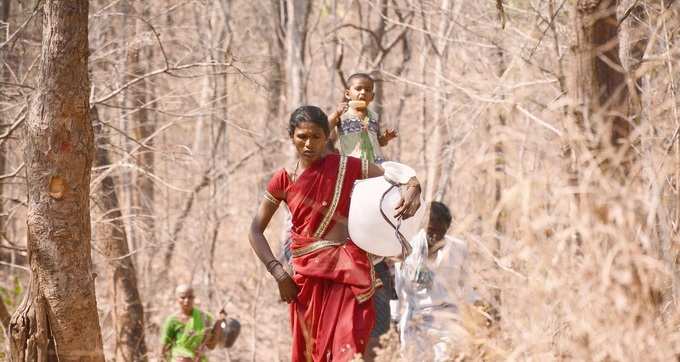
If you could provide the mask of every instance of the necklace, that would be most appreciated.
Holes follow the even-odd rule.
[[[293,174],[291,178],[291,181],[294,183],[296,181],[297,173],[299,167],[300,161],[298,160],[295,167]]]

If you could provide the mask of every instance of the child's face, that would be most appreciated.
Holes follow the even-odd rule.
[[[348,100],[353,101],[362,100],[360,101],[365,101],[367,105],[372,101],[374,96],[373,89],[373,81],[366,79],[362,78],[358,78],[351,81],[348,88],[345,92],[345,96]]]
[[[426,232],[429,247],[443,239],[448,229],[449,225],[442,221],[431,215],[429,221]]]

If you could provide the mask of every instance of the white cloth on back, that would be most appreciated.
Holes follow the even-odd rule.
[[[395,265],[396,272],[395,281],[396,290],[404,310],[399,317],[399,308],[395,308],[392,317],[394,321],[399,318],[402,346],[402,351],[407,354],[416,353],[422,356],[431,353],[434,361],[447,360],[447,345],[455,342],[456,336],[464,332],[459,324],[458,307],[459,303],[472,303],[480,298],[468,282],[468,271],[467,264],[468,250],[464,241],[445,235],[441,248],[428,258],[429,253],[426,233],[423,229],[410,241],[414,251],[402,262]]]

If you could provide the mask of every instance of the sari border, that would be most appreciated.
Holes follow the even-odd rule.
[[[294,249],[291,248],[292,252],[292,258],[300,257],[305,255],[310,254],[319,250],[331,247],[341,246],[345,244],[345,242],[332,241],[328,240],[319,240],[303,247]]]
[[[377,287],[375,271],[374,267],[369,257],[368,262],[370,266],[370,273],[371,285],[369,290],[364,293],[358,294],[355,296],[358,302],[362,303],[368,300],[374,295],[376,287]]]
[[[347,156],[341,156],[337,178],[336,179],[335,188],[331,204],[323,218],[322,221],[314,234],[315,238],[321,238],[325,234],[326,230],[332,219],[338,205],[342,191],[342,189],[344,182],[346,168],[347,162]]]
[[[361,161],[361,175],[362,179],[364,179],[368,178],[368,169],[369,163],[367,159],[362,158]]]

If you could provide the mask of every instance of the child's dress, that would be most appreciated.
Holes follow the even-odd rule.
[[[341,115],[338,127],[340,153],[346,155],[368,160],[369,162],[378,164],[383,162],[384,158],[378,140],[378,135],[380,135],[380,128],[378,115],[370,110],[367,110],[367,115],[364,119],[360,119],[360,117],[350,110]]]

